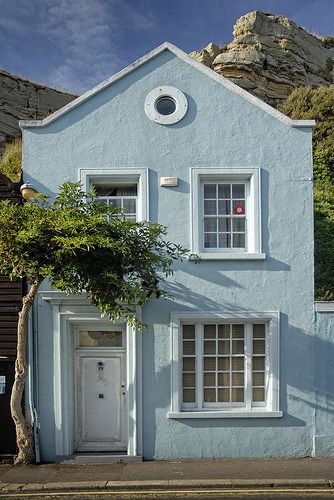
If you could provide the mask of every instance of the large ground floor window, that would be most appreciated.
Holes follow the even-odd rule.
[[[212,315],[200,317],[200,313],[193,313],[193,318],[181,313],[176,313],[173,318],[172,338],[173,346],[173,411],[181,413],[193,412],[197,415],[200,411],[207,415],[213,412],[221,415],[225,412],[231,415],[235,412],[249,416],[253,413],[278,411],[279,399],[278,395],[279,377],[278,373],[279,361],[279,313],[249,313],[245,315]]]

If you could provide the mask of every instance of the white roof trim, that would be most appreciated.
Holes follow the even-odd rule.
[[[316,301],[315,304],[315,311],[318,312],[329,312],[334,313],[334,301]]]
[[[44,127],[83,103],[93,96],[130,73],[165,50],[169,50],[181,59],[214,80],[223,85],[228,89],[242,97],[280,121],[292,127],[312,127],[316,124],[314,120],[293,120],[232,82],[187,54],[179,48],[168,42],[165,42],[122,70],[99,84],[76,99],[42,120],[24,120],[19,122],[20,128]]]

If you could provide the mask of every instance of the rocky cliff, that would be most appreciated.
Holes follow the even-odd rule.
[[[233,32],[233,41],[222,48],[212,43],[200,51],[190,54],[194,57],[248,91],[274,106],[281,104],[296,86],[306,85],[310,86],[329,85],[334,81],[334,37],[322,37],[311,34],[286,17],[257,11],[253,11],[239,18],[236,22]]]
[[[48,114],[57,110],[72,100],[77,96],[71,94],[65,93],[31,81],[27,79],[14,75],[0,69],[0,156],[5,143],[20,135],[19,120],[24,119],[40,119],[44,117]]]

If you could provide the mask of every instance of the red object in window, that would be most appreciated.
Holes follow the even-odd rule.
[[[243,204],[239,204],[234,206],[233,211],[234,215],[241,215],[245,214],[245,208]]]

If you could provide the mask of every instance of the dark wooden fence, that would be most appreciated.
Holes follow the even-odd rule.
[[[21,280],[12,281],[6,276],[0,276],[0,459],[7,455],[13,454],[16,450],[14,425],[10,413],[10,396],[14,378],[14,371],[16,352],[17,339],[16,332],[18,317],[18,312],[21,306],[21,302],[23,290],[23,285]],[[19,190],[20,184],[14,184],[4,176],[0,174],[0,201],[4,199],[9,199],[21,202],[20,192]],[[6,227],[0,229],[5,231]]]

